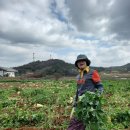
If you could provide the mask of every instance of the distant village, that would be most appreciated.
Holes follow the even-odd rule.
[[[18,71],[12,68],[2,67],[0,67],[0,77],[15,77],[17,72],[18,72]]]

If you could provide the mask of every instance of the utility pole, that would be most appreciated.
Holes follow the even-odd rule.
[[[51,53],[50,55],[50,61],[52,58]]]
[[[35,53],[33,53],[33,62],[35,62]]]

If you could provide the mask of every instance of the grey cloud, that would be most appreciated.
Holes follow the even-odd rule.
[[[65,34],[64,28],[66,28],[66,27],[65,23],[60,22],[55,18],[51,12],[49,7],[51,3],[51,0],[43,0],[45,1],[40,0],[36,1],[37,0],[25,0],[27,1],[20,0],[19,2],[16,0],[11,0],[13,1],[7,0],[6,2],[3,0],[1,1],[1,6],[3,10],[0,13],[1,22],[0,23],[0,37],[1,39],[5,39],[7,41],[11,41],[8,43],[15,44],[32,44],[34,45],[39,44],[41,45],[57,47],[57,46],[61,47],[62,45],[61,43],[60,45],[58,39],[53,38],[55,37],[53,36],[58,35],[59,40],[62,36],[59,35],[62,35],[64,32]],[[51,39],[51,38],[55,40],[53,42]],[[1,40],[0,43],[1,44],[2,44]]]
[[[111,33],[115,33],[117,34],[116,38],[120,40],[123,39],[125,39],[130,40],[130,12],[129,14],[130,10],[130,0],[116,0],[112,7],[111,6],[110,17],[111,20],[110,21],[109,27],[108,27]]]
[[[68,6],[70,10],[69,13],[71,20],[72,23],[76,26],[78,30],[82,32],[91,33],[97,35],[103,32],[102,31],[104,28],[105,30],[103,34],[107,35],[116,34],[116,36],[115,38],[120,40],[122,39],[126,39],[130,40],[130,12],[130,1],[128,0],[87,0],[68,0],[67,3]],[[107,21],[104,21],[105,20]]]
[[[0,10],[2,10],[8,7],[9,3],[10,3],[9,0],[0,0]]]
[[[0,65],[4,67],[14,67],[22,65],[28,63],[30,60],[30,63],[32,59],[29,59],[27,56],[26,54],[26,56],[24,55],[10,56],[5,55],[5,56],[0,57]]]
[[[0,66],[5,66],[9,67],[13,66],[12,67],[16,65],[20,65],[24,63],[28,63],[29,59],[29,54],[30,56],[29,52],[30,53],[28,49],[26,49],[25,49],[26,47],[23,48],[24,47],[19,47],[10,45],[10,46],[5,45],[1,45],[0,48]],[[29,46],[27,46],[27,48],[29,48]]]
[[[68,0],[67,3],[70,10],[70,16],[72,19],[73,25],[74,23],[77,27],[79,31],[92,32],[96,31],[96,29],[99,29],[98,25],[95,25],[99,23],[104,17],[105,19],[106,14],[108,13],[107,10],[108,12],[107,6],[109,2],[106,0],[94,0],[96,1],[89,0],[85,1],[87,0]],[[105,12],[104,10],[105,8]]]
[[[47,20],[51,19],[51,14],[49,13],[49,9],[48,7],[49,1],[45,1],[39,0],[38,2],[35,0],[25,0],[27,1],[19,0],[20,1],[15,0],[9,1],[11,0],[1,0],[0,3],[0,20],[1,18],[0,25],[0,38],[7,40],[9,40],[11,43],[16,44],[22,43],[31,44],[37,43],[41,44],[44,42],[42,34],[45,35],[44,31],[43,31],[46,26]]]
[[[33,44],[34,42],[38,42],[40,40],[34,36],[33,38],[33,35],[30,34],[25,32],[22,32],[14,30],[11,32],[4,32],[0,31],[0,37],[7,40],[11,41],[12,44],[16,44],[21,43],[27,44],[25,43],[30,44],[28,43]]]
[[[129,50],[130,49],[129,34],[129,26],[130,20],[129,8],[130,2],[127,0],[77,0],[59,0],[54,0],[58,4],[55,6],[55,10],[57,13],[57,18],[54,14],[54,9],[50,9],[53,0],[4,0],[0,0],[0,64],[5,64],[10,63],[10,65],[16,64],[20,63],[21,64],[32,59],[32,52],[36,50],[42,57],[42,55],[48,59],[47,55],[50,55],[50,52],[56,52],[56,58],[61,58],[61,53],[54,50],[58,50],[64,48],[66,49],[65,56],[70,58],[70,62],[78,53],[84,53],[90,56],[94,62],[94,64],[99,66],[102,65],[106,66],[117,63],[122,64],[130,61],[127,57],[130,57]],[[125,61],[121,61],[121,57],[125,59]],[[129,48],[129,49],[121,49],[124,47]],[[115,35],[115,39],[110,37]],[[71,30],[68,28],[74,28]],[[73,54],[69,53],[73,51]],[[66,62],[68,59],[66,57]]]

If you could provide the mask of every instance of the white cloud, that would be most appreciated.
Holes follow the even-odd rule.
[[[0,3],[0,61],[1,66],[15,66],[26,63],[32,61],[32,53],[35,52],[36,60],[46,60],[50,58],[51,54],[53,58],[57,58],[65,60],[67,62],[74,63],[75,59],[78,54],[86,54],[91,61],[93,66],[101,66],[122,65],[130,62],[130,56],[129,52],[130,48],[130,41],[129,37],[130,33],[129,29],[130,27],[130,21],[129,12],[130,2],[127,0],[125,2],[120,0],[87,0],[89,1],[81,0],[43,0],[25,0],[27,1],[19,0],[20,1],[14,0],[1,0]]]

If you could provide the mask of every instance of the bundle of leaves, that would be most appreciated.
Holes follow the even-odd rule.
[[[96,93],[90,92],[86,92],[85,94],[79,97],[79,102],[78,100],[77,106],[75,110],[75,116],[77,119],[82,121],[86,127],[86,130],[104,130],[104,125],[107,121],[106,117],[106,113],[103,111],[102,106],[103,105],[105,100],[103,98],[97,91]]]

